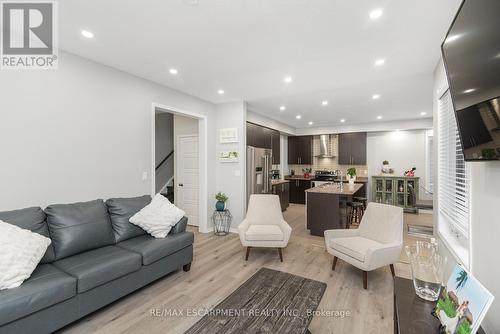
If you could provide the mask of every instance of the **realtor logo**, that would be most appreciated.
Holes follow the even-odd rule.
[[[1,60],[0,67],[4,69],[56,69],[58,64],[57,26],[56,7],[57,3],[53,1],[30,2],[14,1],[2,1],[1,4]]]

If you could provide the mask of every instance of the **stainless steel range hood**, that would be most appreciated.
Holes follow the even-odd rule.
[[[317,158],[332,158],[336,157],[332,154],[332,148],[331,144],[330,135],[320,135],[319,145],[320,147],[320,151],[319,155],[316,155]]]

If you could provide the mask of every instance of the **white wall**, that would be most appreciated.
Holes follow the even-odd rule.
[[[425,144],[426,130],[412,130],[409,131],[368,132],[367,136],[367,157],[368,173],[369,177],[381,174],[382,162],[387,159],[390,163],[390,167],[394,170],[394,174],[398,176],[403,176],[404,171],[416,167],[416,176],[420,177],[420,184],[425,186],[426,178],[426,153]],[[425,194],[422,188],[420,188],[420,198],[429,198]],[[369,182],[369,191],[368,195],[371,200],[371,182]]]
[[[500,218],[497,208],[500,202],[500,162],[471,162],[466,164],[470,170],[470,212],[471,230],[469,255],[471,272],[496,298],[482,324],[487,334],[500,333],[500,295],[500,268],[497,256],[500,251],[500,244],[498,240],[500,233]],[[438,100],[446,90],[448,85],[442,60],[440,60],[434,74],[434,119],[437,120]],[[441,253],[449,259],[447,275],[457,259],[453,252],[448,249],[445,242],[440,238]],[[437,159],[437,122],[435,122],[434,131],[434,146],[435,156]],[[434,202],[436,211],[438,203],[438,182],[435,182],[435,191]],[[435,231],[438,231],[438,215],[435,211]],[[437,168],[435,174],[437,178]]]
[[[207,192],[211,194],[215,192],[215,148],[214,144],[216,111],[213,104],[131,75],[61,51],[59,69],[39,71],[0,71],[0,150],[2,159],[0,166],[0,211],[31,206],[44,206],[54,203],[65,203],[120,196],[134,196],[151,193],[151,178],[142,181],[142,173],[152,171],[152,102],[207,116],[208,143],[202,142],[208,149],[208,177]]]
[[[235,102],[223,104],[217,106],[216,152],[217,157],[223,151],[235,151],[239,152],[239,162],[226,162],[216,161],[217,186],[208,202],[208,206],[213,209],[216,201],[214,197],[218,191],[225,193],[229,198],[226,204],[233,216],[233,220],[231,225],[233,230],[238,226],[245,216],[246,202],[246,121],[247,114],[245,102]],[[225,128],[238,128],[238,143],[230,143],[222,144],[219,140],[219,130]]]

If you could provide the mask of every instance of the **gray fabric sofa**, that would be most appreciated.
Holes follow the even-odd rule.
[[[189,271],[193,256],[193,233],[186,231],[187,217],[182,218],[165,239],[155,239],[127,220],[152,200],[149,196],[132,198],[119,198],[70,204],[51,205],[44,210],[36,207],[0,213],[0,219],[51,238],[52,242],[38,266],[30,277],[19,287],[0,291],[0,333],[50,333],[180,268]]]

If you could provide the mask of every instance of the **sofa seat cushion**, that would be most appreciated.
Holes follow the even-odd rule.
[[[107,246],[79,254],[54,262],[54,266],[74,277],[77,278],[77,289],[78,293],[82,293],[91,289],[138,270],[141,268],[141,257],[138,253],[131,252],[119,247],[113,246]]]
[[[73,297],[76,295],[76,279],[58,269],[50,264],[42,264],[37,267],[30,277],[19,287],[0,291],[0,326],[43,309]]]
[[[263,225],[251,224],[245,234],[246,240],[251,241],[284,241],[284,234],[280,227],[276,225]]]
[[[135,252],[141,255],[143,265],[149,265],[186,247],[192,244],[194,240],[194,235],[190,232],[181,232],[183,233],[171,234],[163,238],[155,238],[148,235],[141,236],[130,239],[117,244],[118,247],[121,247],[129,251]]]
[[[376,241],[362,237],[356,236],[357,237],[352,237],[336,238],[330,241],[330,246],[334,249],[351,257],[361,262],[365,261],[367,253],[379,248],[382,247],[380,243]]]
[[[103,201],[99,200],[69,204],[61,204],[51,205],[44,210],[47,216],[47,222],[55,253],[56,260],[97,248],[115,244],[115,240],[108,211]]]

